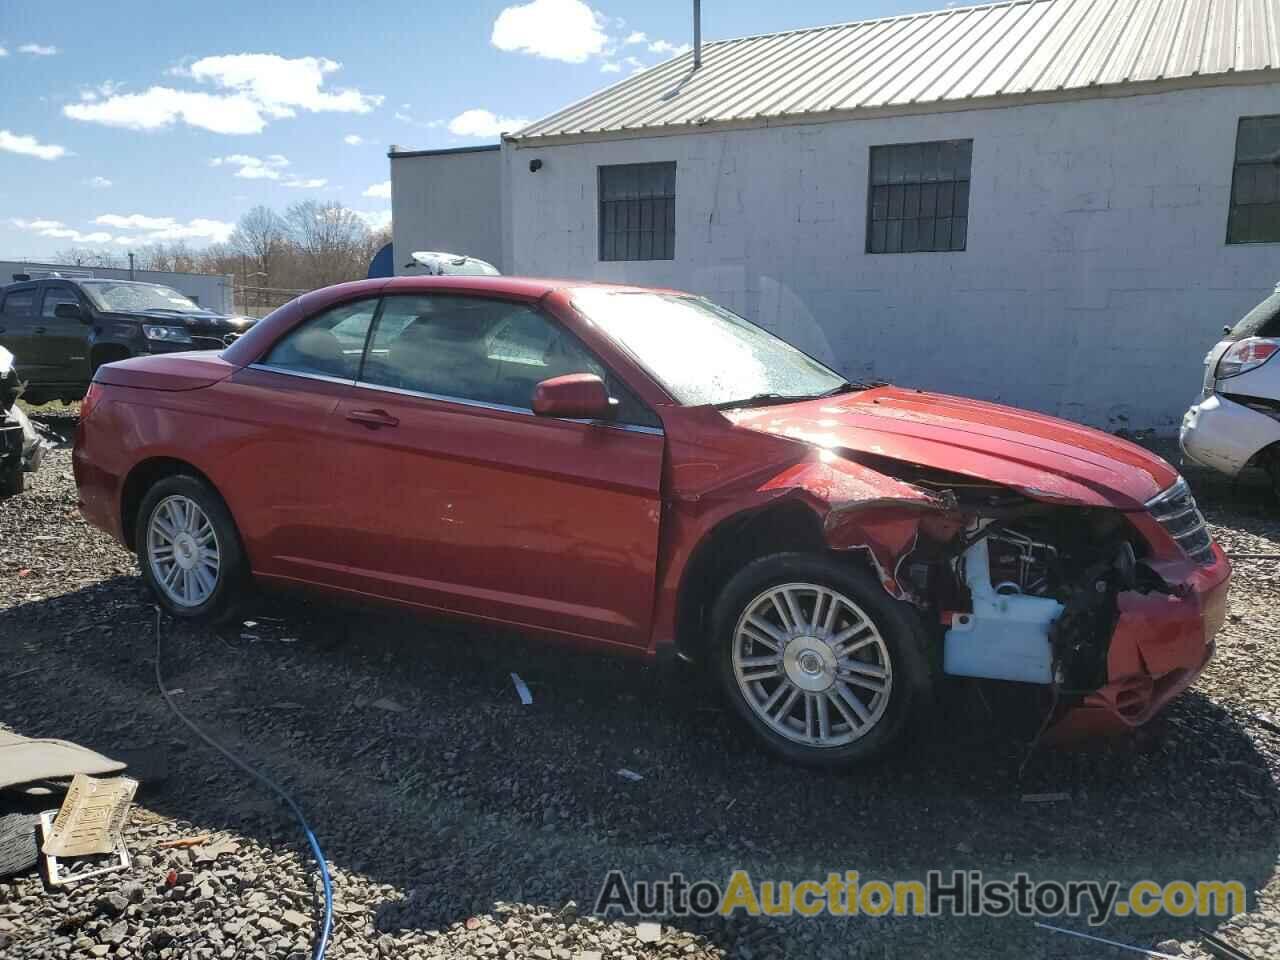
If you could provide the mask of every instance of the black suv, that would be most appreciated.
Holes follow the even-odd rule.
[[[53,277],[35,280],[21,280],[0,288],[0,343],[15,355],[27,387],[22,399],[35,405],[57,399],[66,402],[82,398],[97,368],[102,364],[141,355],[205,349],[222,349],[254,324],[252,318],[223,316],[206,310],[181,293],[160,284],[121,280]]]

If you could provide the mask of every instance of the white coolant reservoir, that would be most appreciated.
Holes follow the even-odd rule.
[[[1063,604],[1048,598],[996,593],[991,581],[987,540],[984,536],[964,553],[965,579],[972,596],[973,613],[954,614],[944,639],[944,673],[952,675],[1047,684],[1053,680],[1051,646],[1048,635],[1050,625],[1064,612]]]

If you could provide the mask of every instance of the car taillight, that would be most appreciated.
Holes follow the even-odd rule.
[[[1280,350],[1280,339],[1264,338],[1249,338],[1237,342],[1223,354],[1218,363],[1215,373],[1217,380],[1236,376],[1252,370],[1262,365]]]
[[[98,382],[92,382],[81,402],[80,409],[80,422],[82,423],[87,421],[91,415],[97,403],[101,399],[103,392],[103,388]]]

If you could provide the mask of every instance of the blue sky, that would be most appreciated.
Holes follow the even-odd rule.
[[[343,202],[377,226],[390,218],[387,147],[439,148],[496,142],[498,131],[512,129],[675,54],[691,37],[691,0],[510,0],[506,2],[361,4],[289,0],[208,3],[138,0],[80,5],[51,17],[47,2],[0,1],[0,259],[46,257],[74,245],[125,250],[182,238],[195,247],[226,238],[238,217],[257,203],[279,208],[300,199]],[[780,4],[773,0],[703,0],[703,37],[710,40],[931,9],[945,5],[937,0],[879,0]]]

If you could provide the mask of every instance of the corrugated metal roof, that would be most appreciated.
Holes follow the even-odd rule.
[[[1007,2],[830,26],[704,44],[701,69],[692,72],[692,52],[635,75],[520,130],[513,139],[828,114],[873,110],[880,113],[996,97],[1052,96],[1067,90],[1114,92],[1114,85],[1181,80],[1280,68],[1280,0],[1015,0]]]

